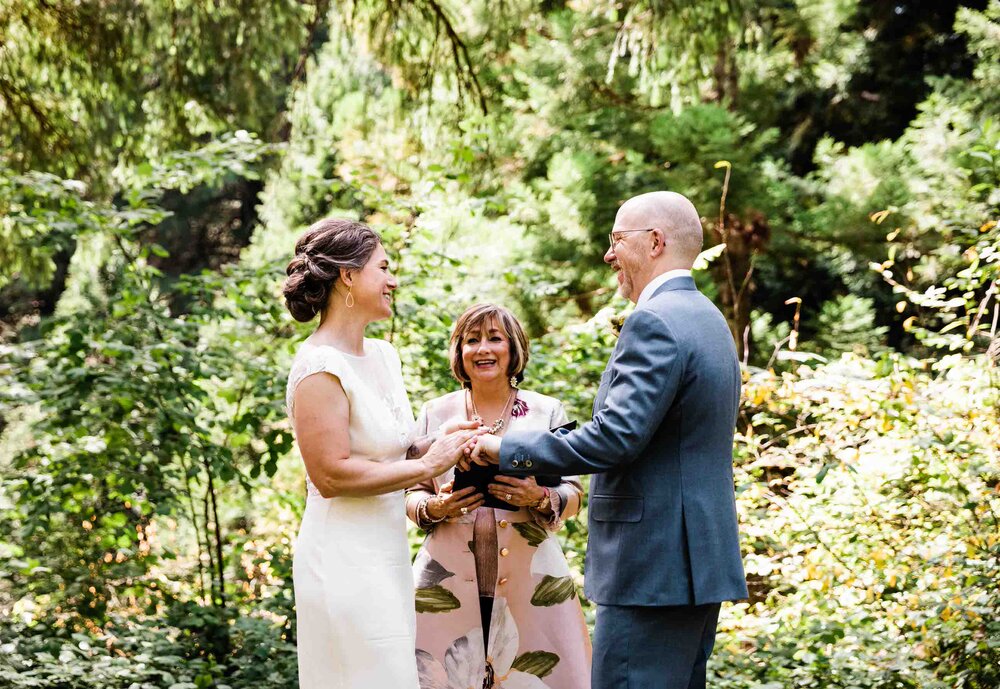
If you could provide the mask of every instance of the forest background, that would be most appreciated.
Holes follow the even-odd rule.
[[[0,687],[204,689],[290,687],[296,682],[290,552],[304,500],[303,473],[283,410],[285,376],[296,344],[309,332],[286,314],[278,290],[296,237],[309,223],[332,214],[363,219],[382,233],[400,279],[393,319],[376,329],[400,350],[413,405],[453,388],[445,347],[453,319],[473,301],[495,300],[515,308],[533,339],[526,386],[560,398],[584,421],[621,317],[629,312],[601,258],[618,204],[633,194],[667,188],[690,196],[704,217],[707,250],[696,271],[697,283],[725,312],[744,362],[745,384],[735,452],[737,496],[751,599],[725,607],[709,683],[722,689],[1000,687],[1000,341],[997,334],[1000,267],[1000,1],[838,0],[508,0],[501,2],[438,0],[3,0],[0,20]],[[559,534],[580,585],[586,536],[586,511]]]

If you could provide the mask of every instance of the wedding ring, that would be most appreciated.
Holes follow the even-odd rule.
[[[512,498],[512,495],[509,493],[508,492],[505,496],[505,501],[509,502]]]
[[[468,512],[468,511],[467,507],[462,507],[460,510],[460,511],[462,515],[466,515]]]

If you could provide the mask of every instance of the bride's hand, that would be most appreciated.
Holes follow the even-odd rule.
[[[464,448],[471,439],[482,432],[476,422],[467,421],[459,425],[457,429],[434,441],[423,458],[419,460],[427,467],[427,478],[439,476],[452,467],[464,456]]]
[[[485,499],[483,495],[475,492],[475,486],[467,487],[457,492],[452,492],[453,482],[443,485],[438,494],[427,501],[426,509],[429,516],[436,521],[452,518],[469,513],[482,505]]]

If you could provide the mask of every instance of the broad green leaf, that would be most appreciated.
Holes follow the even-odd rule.
[[[576,597],[576,589],[573,580],[569,577],[553,577],[547,574],[536,587],[531,599],[531,605],[545,607],[556,605]]]
[[[517,657],[512,665],[512,669],[534,675],[542,679],[551,673],[560,660],[557,654],[545,651],[533,651],[521,654]]]
[[[460,608],[461,604],[457,597],[449,590],[440,585],[431,587],[416,589],[416,611],[419,613],[442,613]]]

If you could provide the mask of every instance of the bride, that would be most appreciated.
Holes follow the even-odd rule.
[[[406,531],[403,489],[441,474],[457,462],[464,446],[474,435],[475,422],[453,423],[441,437],[412,441],[414,419],[404,388],[399,357],[389,342],[363,337],[367,324],[392,316],[391,293],[397,286],[378,235],[364,224],[342,219],[326,219],[313,224],[297,242],[282,293],[293,317],[304,322],[320,315],[320,324],[301,346],[293,360],[285,400],[306,470],[307,501],[293,560],[300,689],[419,689],[415,658],[415,616],[414,593]],[[408,453],[422,458],[404,462]]]

